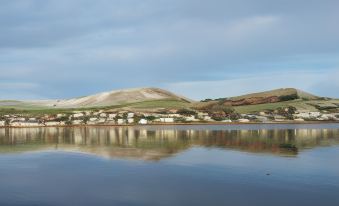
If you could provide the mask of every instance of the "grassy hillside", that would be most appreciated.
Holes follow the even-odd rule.
[[[60,100],[54,100],[36,101],[26,102],[31,104],[31,105],[52,107],[59,108],[82,108],[110,106],[118,106],[135,103],[151,101],[164,100],[171,99],[187,103],[192,102],[191,100],[185,97],[180,96],[165,90],[157,88],[137,88],[135,89],[131,89],[117,90],[106,92],[104,92],[88,96],[76,98]]]
[[[299,99],[295,100],[281,102],[273,103],[260,104],[254,105],[249,105],[237,106],[233,108],[239,113],[251,113],[269,110],[274,110],[280,107],[285,107],[292,106],[298,109],[298,110],[319,111],[319,107],[323,105],[330,105],[334,107],[335,107],[336,104],[339,108],[339,100],[305,100]]]
[[[66,100],[58,106],[51,106],[58,100],[50,100],[30,102],[10,100],[0,101],[0,115],[11,114],[24,114],[37,116],[38,115],[64,113],[71,113],[76,110],[119,110],[142,111],[154,111],[166,109],[170,109],[191,108],[199,110],[208,110],[217,105],[231,106],[239,113],[251,113],[270,110],[274,110],[280,107],[287,107],[292,106],[300,110],[317,111],[330,109],[339,110],[339,100],[320,98],[314,95],[292,88],[274,90],[250,94],[228,98],[223,98],[215,100],[210,100],[203,102],[194,102],[184,97],[179,96],[164,90],[153,88],[143,88],[139,89],[135,89],[115,91]],[[233,101],[237,105],[232,105]]]
[[[225,98],[221,98],[213,100],[206,100],[193,104],[193,107],[197,109],[207,110],[214,107],[218,105],[228,106],[234,108],[236,112],[241,113],[253,113],[263,111],[274,110],[278,108],[283,108],[291,106],[296,108],[298,110],[312,111],[329,110],[334,111],[334,112],[339,110],[339,100],[332,99],[319,97],[303,91],[297,89],[291,88],[283,88],[269,91],[254,93],[233,97]]]
[[[297,99],[302,99],[313,100],[318,99],[320,98],[316,96],[311,94],[297,89],[291,88],[283,88],[279,89],[262,92],[254,93],[238,96],[229,98],[230,100],[234,100],[234,101],[243,99],[256,98],[266,98],[274,96],[281,97],[294,97]]]
[[[72,113],[73,111],[80,110],[84,111],[89,110],[143,110],[150,110],[155,111],[153,110],[168,109],[174,109],[187,108],[191,106],[191,103],[190,103],[176,99],[165,99],[161,100],[154,100],[138,102],[130,103],[126,103],[118,105],[106,106],[91,107],[79,108],[54,108],[38,106],[23,104],[12,106],[0,106],[0,115],[13,114],[20,114],[35,115],[33,116],[40,115],[49,114],[68,113]]]
[[[0,101],[0,108],[32,109],[37,109],[56,108],[60,109],[71,108],[90,108],[97,107],[118,106],[120,107],[125,105],[144,102],[160,101],[159,102],[161,105],[170,100],[170,102],[177,101],[175,102],[189,103],[193,101],[182,96],[172,93],[168,91],[157,88],[136,88],[137,89],[114,90],[116,91],[104,92],[100,93],[83,97],[69,99],[53,100],[36,100],[26,101],[4,100]]]

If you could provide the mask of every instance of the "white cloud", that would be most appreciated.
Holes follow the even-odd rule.
[[[0,9],[0,25],[2,29],[0,35],[0,82],[33,82],[44,86],[30,91],[39,95],[54,98],[71,97],[98,91],[124,87],[159,86],[165,82],[188,82],[174,87],[179,91],[183,90],[181,86],[193,89],[186,93],[189,97],[198,83],[219,87],[225,85],[231,88],[226,91],[202,89],[191,96],[201,97],[211,95],[216,96],[236,94],[250,90],[244,88],[263,89],[267,88],[247,84],[247,80],[259,86],[262,80],[270,75],[245,78],[246,74],[256,70],[261,74],[266,71],[282,73],[286,67],[301,71],[323,70],[338,67],[339,43],[337,1],[328,1],[311,4],[306,0],[295,1],[291,0],[274,1],[264,0],[222,0],[200,1],[193,0],[151,1],[121,0],[79,0],[27,1],[11,0],[2,2]],[[288,80],[297,87],[306,88],[308,83],[302,79]],[[283,81],[279,80],[271,81],[264,79],[270,88],[284,86]],[[238,76],[232,84],[221,81],[212,81],[233,76]],[[9,86],[7,90],[8,95],[25,91],[25,87],[9,90]],[[310,90],[324,93],[330,90],[320,84],[321,91],[310,86]],[[4,89],[1,98],[7,96]],[[332,82],[336,81],[338,77],[332,77]],[[241,88],[235,89],[236,83]],[[331,60],[323,59],[330,56]],[[306,54],[310,56],[301,57]]]

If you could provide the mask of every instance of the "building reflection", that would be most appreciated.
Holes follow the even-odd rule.
[[[275,129],[245,130],[215,130],[193,129],[174,129],[162,128],[152,129],[145,127],[96,127],[56,128],[50,127],[48,128],[4,128],[0,129],[0,152],[10,152],[35,151],[56,149],[60,150],[84,152],[110,158],[126,158],[152,160],[156,160],[173,155],[194,146],[239,150],[249,152],[274,154],[286,156],[296,156],[301,150],[320,146],[339,144],[339,129]]]

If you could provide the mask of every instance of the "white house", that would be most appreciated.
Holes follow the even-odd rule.
[[[1,127],[5,126],[5,121],[0,121],[0,125]]]
[[[147,124],[149,122],[145,119],[140,119],[138,123],[141,124]]]
[[[185,120],[188,121],[199,121],[195,118],[196,117],[192,115],[192,116],[185,117]]]
[[[321,117],[322,118],[325,120],[338,120],[338,117],[337,119],[336,114],[322,114]]]
[[[155,117],[159,117],[162,115],[155,113],[144,113],[143,115],[146,117],[154,116]]]
[[[300,122],[305,121],[305,120],[301,118],[297,118],[293,120],[296,121]]]
[[[274,115],[274,120],[277,121],[285,121],[286,119],[286,117],[279,115]]]
[[[73,120],[72,123],[74,125],[79,125],[83,123],[83,121],[81,120]]]
[[[207,116],[209,116],[209,114],[205,112],[198,112],[198,114],[197,114],[199,118],[203,118],[202,119]]]
[[[308,112],[306,113],[302,112],[304,113],[294,114],[293,116],[297,118],[301,118],[306,119],[310,118],[310,116]]]
[[[117,122],[119,124],[124,124],[125,122],[125,120],[123,119],[118,119]]]
[[[225,119],[227,120],[224,120],[221,122],[230,123],[233,121],[229,119]]]
[[[10,123],[10,126],[17,127],[31,127],[42,126],[37,122],[20,122],[17,121]]]
[[[91,115],[92,112],[90,111],[86,111],[83,113],[87,116]]]
[[[108,118],[109,120],[113,120],[117,115],[118,114],[108,114]]]
[[[321,116],[321,113],[319,112],[303,112],[301,113],[293,115],[298,118],[308,119],[312,118],[313,119],[317,118]]]
[[[266,114],[266,113],[262,111],[260,112],[259,113],[260,116],[265,116]]]
[[[322,115],[321,114],[320,112],[311,112],[309,113],[310,117],[315,118],[316,118]]]
[[[256,116],[255,118],[262,122],[267,122],[268,120],[268,118],[264,116]]]
[[[173,123],[174,122],[174,118],[160,118],[160,122],[169,123]]]
[[[251,120],[247,119],[241,118],[243,119],[238,119],[238,122],[244,123],[251,122],[249,121]]]
[[[20,121],[23,122],[27,120],[24,118],[15,118],[16,121]]]
[[[44,123],[46,127],[47,126],[57,126],[61,125],[60,122],[54,121],[49,121],[51,122],[46,122]]]
[[[66,116],[65,114],[57,114],[56,117],[58,118]]]
[[[75,113],[77,114],[73,114],[72,117],[75,118],[83,117],[85,115],[82,113]]]
[[[43,126],[38,122],[24,122],[22,125],[23,126],[32,127]]]
[[[107,114],[105,113],[100,113],[100,115],[98,116],[103,117],[107,117]]]
[[[132,118],[128,118],[127,121],[129,124],[134,123],[134,119]]]
[[[130,118],[132,118],[134,117],[134,113],[128,113],[127,116],[128,120]]]
[[[99,119],[97,118],[93,117],[88,120],[92,122],[94,121],[97,121]]]
[[[182,115],[178,114],[168,114],[168,117],[182,117]]]
[[[93,125],[97,124],[97,121],[95,120],[92,121],[90,120],[85,123],[88,125]]]
[[[17,127],[22,126],[22,124],[21,123],[23,122],[18,122],[14,121],[12,122],[10,122],[10,126]]]

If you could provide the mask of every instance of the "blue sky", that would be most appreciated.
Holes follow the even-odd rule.
[[[140,87],[161,87],[194,99],[224,97],[283,87],[295,87],[323,96],[339,97],[339,0],[207,0],[71,0],[1,0],[0,8],[0,99],[26,99],[67,98],[116,89]]]

